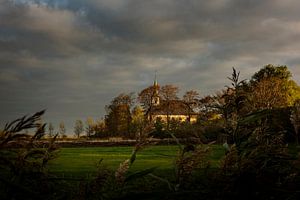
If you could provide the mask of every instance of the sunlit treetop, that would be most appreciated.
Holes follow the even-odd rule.
[[[257,72],[252,76],[252,81],[259,81],[265,78],[269,78],[274,77],[282,79],[290,79],[292,76],[291,72],[289,71],[287,66],[277,66],[270,64],[267,65]]]

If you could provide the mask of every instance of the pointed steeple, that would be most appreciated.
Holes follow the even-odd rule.
[[[159,94],[159,86],[157,80],[157,70],[155,70],[155,76],[153,85],[154,89],[152,100],[152,104],[155,106],[159,105],[160,101]]]
[[[154,82],[154,86],[158,86],[157,79],[157,70],[155,70],[155,75]]]

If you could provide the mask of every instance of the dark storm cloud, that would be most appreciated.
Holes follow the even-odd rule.
[[[243,78],[248,78],[261,67],[268,63],[288,65],[296,80],[300,79],[299,57],[300,49],[300,2],[296,0],[243,0],[212,0],[208,1],[190,0],[154,0],[148,1],[128,0],[0,0],[0,90],[1,94],[0,105],[1,110],[0,121],[11,120],[22,114],[31,113],[47,107],[46,120],[56,123],[63,120],[68,124],[70,133],[74,119],[84,119],[89,116],[100,118],[105,114],[104,107],[115,96],[121,92],[138,91],[152,83],[154,71],[158,70],[160,84],[172,83],[177,84],[182,90],[197,89],[203,94],[210,94],[228,84],[226,78],[234,66],[241,71]]]

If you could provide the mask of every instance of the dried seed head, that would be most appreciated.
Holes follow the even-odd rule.
[[[115,173],[115,178],[117,182],[121,184],[122,183],[124,183],[125,179],[125,175],[129,168],[130,162],[130,160],[128,159],[124,161],[125,162],[120,163],[120,165],[116,172]]]

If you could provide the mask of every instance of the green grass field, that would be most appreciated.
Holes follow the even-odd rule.
[[[118,168],[119,164],[130,157],[133,147],[79,147],[77,148],[61,148],[57,158],[53,160],[49,164],[49,171],[58,175],[62,175],[68,177],[82,177],[91,176],[96,173],[97,169],[97,163],[103,158],[102,164],[110,169],[114,170]],[[178,146],[174,145],[167,145],[163,146],[151,146],[146,148],[139,152],[138,152],[136,160],[130,170],[135,171],[147,168],[153,167],[157,167],[157,170],[172,170],[174,165],[173,164],[178,151]],[[224,156],[224,150],[222,146],[216,145],[211,145],[210,162],[212,167],[218,167],[220,159]]]

